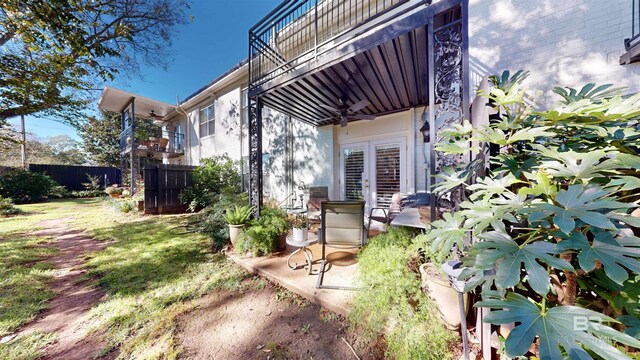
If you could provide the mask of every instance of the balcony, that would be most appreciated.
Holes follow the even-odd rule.
[[[132,150],[136,156],[152,157],[160,159],[165,158],[174,158],[184,155],[184,134],[176,132],[164,131],[159,131],[151,136],[145,136],[145,138],[135,138],[133,135],[133,128],[130,126],[120,133],[120,147],[121,155],[129,154]]]
[[[640,0],[631,0],[631,16],[632,28],[631,37],[627,38],[624,42],[626,52],[620,57],[619,64],[624,65],[634,63],[640,61]]]
[[[368,23],[373,23],[375,19],[404,4],[417,3],[409,0],[293,0],[284,2],[249,30],[249,70],[251,87],[250,94],[258,87],[293,70],[298,69],[319,57],[339,43],[339,39]]]

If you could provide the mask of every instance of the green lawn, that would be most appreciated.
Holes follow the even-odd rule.
[[[10,274],[14,279],[12,283],[3,277],[1,295],[4,300],[6,291],[10,294],[8,302],[0,307],[0,332],[9,332],[30,319],[44,307],[43,302],[53,295],[47,288],[48,278],[47,263],[33,263],[53,252],[40,246],[48,240],[19,235],[34,228],[43,219],[66,218],[70,227],[85,230],[98,239],[112,242],[107,248],[90,256],[87,262],[87,279],[96,282],[108,295],[108,300],[92,309],[87,329],[105,338],[109,344],[104,353],[119,346],[122,358],[154,358],[160,356],[171,358],[179,352],[174,340],[176,316],[189,309],[185,301],[202,295],[215,288],[238,288],[247,275],[223,256],[210,253],[210,242],[205,236],[190,230],[188,225],[195,215],[185,215],[142,217],[117,213],[102,204],[101,200],[65,200],[39,204],[19,206],[28,215],[0,219],[0,274]],[[0,346],[0,358],[5,358],[23,348],[28,348],[48,339],[45,335],[23,340],[21,345],[17,340]],[[15,281],[27,277],[31,281]],[[29,301],[29,306],[25,306],[24,301]]]

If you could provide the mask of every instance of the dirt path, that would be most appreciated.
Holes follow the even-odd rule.
[[[86,337],[80,326],[87,316],[90,308],[100,302],[105,295],[99,288],[93,287],[82,281],[84,271],[79,268],[85,261],[85,255],[91,252],[103,249],[107,244],[92,238],[82,232],[69,229],[64,219],[42,221],[38,226],[45,229],[30,233],[30,235],[52,237],[53,239],[48,245],[61,251],[57,254],[46,260],[54,265],[55,272],[52,289],[59,294],[49,302],[49,308],[20,330],[15,335],[19,336],[34,331],[53,332],[57,334],[57,341],[46,349],[43,359],[55,359],[76,360],[93,358],[103,345],[97,337]]]
[[[297,296],[295,296],[270,284],[263,288],[252,288],[242,291],[217,291],[195,300],[195,309],[181,317],[178,323],[179,334],[178,341],[183,349],[180,359],[324,359],[357,360],[347,342],[355,349],[360,359],[376,359],[383,358],[382,350],[374,344],[365,343],[348,330],[346,321]],[[278,296],[287,298],[278,300]]]

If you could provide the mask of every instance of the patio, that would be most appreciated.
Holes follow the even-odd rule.
[[[254,257],[236,254],[231,252],[226,254],[230,259],[250,272],[264,277],[305,298],[311,302],[343,316],[347,316],[352,305],[352,297],[354,292],[348,290],[320,289],[316,288],[318,274],[309,275],[305,268],[300,267],[294,270],[290,269],[287,264],[287,257],[298,248],[288,245],[285,250],[268,256]],[[326,247],[327,255],[330,265],[324,276],[324,283],[329,285],[349,287],[357,286],[357,278],[358,266],[356,256],[357,250],[334,249]],[[312,267],[315,274],[320,269],[321,247],[318,243],[307,247],[313,252]],[[292,264],[300,264],[305,261],[303,254],[298,253],[291,260]],[[382,224],[377,223],[371,232],[369,238],[379,235]]]

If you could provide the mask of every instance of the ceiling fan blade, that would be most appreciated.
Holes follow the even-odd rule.
[[[317,120],[317,121],[322,122],[330,120],[334,120],[336,118],[332,116],[333,117],[329,117]]]
[[[347,109],[349,110],[347,111],[356,112],[368,106],[371,103],[367,100],[361,100],[352,105]]]
[[[367,114],[363,114],[359,113],[360,114],[355,114],[351,116],[353,119],[366,120],[375,120],[376,118],[376,116]]]
[[[321,103],[318,105],[324,108],[332,111],[333,112],[338,112],[339,110],[334,107],[324,104]]]

